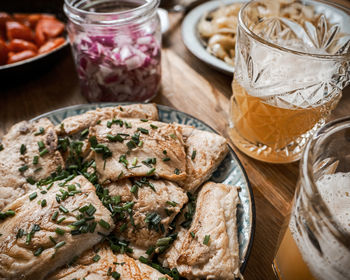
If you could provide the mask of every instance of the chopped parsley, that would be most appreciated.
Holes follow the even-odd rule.
[[[21,172],[25,172],[24,171],[28,170],[28,166],[26,165],[21,166],[18,170]]]
[[[24,230],[20,228],[17,233],[16,235],[16,239],[22,238],[24,235]]]
[[[64,230],[60,228],[56,228],[55,232],[60,235],[64,235],[65,234],[65,230]]]
[[[47,206],[47,202],[46,199],[43,199],[41,202],[41,207],[46,207]]]
[[[62,242],[57,243],[54,248],[57,249],[58,249],[64,246],[66,243],[65,241],[60,241]]]
[[[119,158],[119,163],[121,163],[126,167],[124,168],[128,168],[128,164],[129,164],[128,160],[126,159],[126,155],[124,154],[125,155],[121,155]]]
[[[26,146],[23,144],[22,144],[20,148],[20,154],[23,155],[24,155],[27,150]]]
[[[144,134],[147,134],[148,136],[149,132],[147,129],[140,127],[138,128],[137,129],[137,130]]]
[[[40,151],[42,151],[45,147],[45,145],[43,141],[38,141],[40,142],[37,142],[39,150]]]
[[[99,261],[101,257],[97,254],[91,259],[95,262],[98,262]]]
[[[83,140],[89,133],[89,129],[88,128],[84,129],[81,133],[80,136]]]
[[[59,210],[63,212],[63,213],[67,213],[70,211],[63,206],[61,204],[59,207]]]
[[[151,168],[146,174],[148,176],[152,175],[155,171],[156,169],[155,168]]]
[[[210,239],[210,235],[205,235],[204,239],[203,244],[208,246],[209,244]]]
[[[11,217],[15,215],[15,211],[13,210],[8,210],[5,212],[0,212],[0,220],[3,220],[9,217]]]
[[[53,221],[56,221],[59,213],[58,211],[55,211],[51,218]]]
[[[28,177],[26,180],[29,184],[33,185],[37,182],[31,177]]]
[[[49,153],[48,149],[47,148],[43,149],[43,150],[39,152],[40,157],[42,157],[48,153]]]
[[[196,152],[197,154],[196,150],[193,150],[191,157],[192,160],[194,160],[196,156]]]
[[[38,164],[39,158],[38,156],[34,156],[33,159],[33,163],[34,165]]]
[[[153,230],[154,230],[157,232],[162,231],[160,232],[164,232],[165,231],[164,226],[161,222],[162,218],[161,217],[158,213],[154,212],[151,212],[146,215],[146,217],[145,221],[148,225],[148,229]]]
[[[40,247],[35,251],[34,251],[33,255],[34,253],[34,256],[39,256],[44,250],[44,248]]]
[[[167,204],[173,207],[176,207],[177,205],[177,203],[173,201],[166,201]]]
[[[29,199],[32,200],[36,198],[37,196],[37,192],[34,192],[29,195]]]
[[[107,127],[110,128],[111,128],[113,124],[119,124],[120,127],[123,127],[124,122],[122,120],[118,119],[113,119],[112,121],[108,121],[107,123]]]
[[[105,229],[108,229],[106,230],[110,229],[110,224],[104,220],[102,219],[98,222],[99,224],[99,225]]]
[[[118,142],[116,141],[121,142],[123,142],[124,141],[124,137],[123,139],[120,134],[115,135],[107,134],[107,139],[111,142]]]
[[[34,136],[38,136],[39,135],[44,134],[45,131],[43,127],[39,127],[39,131],[34,134]]]

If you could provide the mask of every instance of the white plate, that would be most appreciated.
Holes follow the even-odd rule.
[[[184,19],[182,25],[182,36],[184,43],[191,53],[201,60],[208,64],[214,68],[228,75],[233,75],[234,71],[234,67],[231,66],[207,52],[205,48],[202,44],[199,38],[199,35],[197,31],[197,25],[199,21],[203,15],[220,7],[234,3],[247,2],[243,0],[217,0],[215,1],[210,1],[198,6],[189,13],[187,15]]]

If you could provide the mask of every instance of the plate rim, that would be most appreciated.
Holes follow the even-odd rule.
[[[182,23],[181,29],[182,39],[186,47],[193,55],[213,68],[214,68],[227,75],[233,75],[235,71],[235,66],[230,66],[223,61],[219,59],[207,52],[201,43],[199,39],[196,31],[196,27],[200,19],[204,13],[209,12],[223,5],[228,5],[234,3],[243,3],[248,1],[246,0],[216,0],[212,1],[206,2],[198,6],[189,12],[185,17]]]
[[[61,45],[54,49],[49,52],[40,54],[30,58],[14,63],[2,65],[0,67],[0,74],[2,70],[3,71],[17,68],[22,66],[39,60],[49,56],[53,55],[59,51],[65,48],[70,44],[67,36],[65,36],[65,42]]]
[[[252,188],[248,177],[246,171],[243,166],[237,155],[228,142],[229,151],[233,154],[234,158],[240,169],[247,184],[247,188],[249,193],[251,208],[251,212],[250,221],[251,227],[249,239],[247,248],[242,260],[241,261],[240,272],[243,274],[246,268],[248,260],[250,256],[254,240],[255,235],[256,217],[256,210],[254,197]],[[85,108],[89,108],[92,106],[105,106],[103,107],[135,104],[146,104],[148,103],[132,102],[101,102],[97,103],[92,103],[78,104],[64,107],[53,110],[39,115],[29,120],[31,121],[35,121],[42,118],[65,111],[69,110],[73,110]],[[196,117],[192,116],[192,115],[169,106],[153,103],[160,109],[178,112],[203,124],[209,128],[214,132],[219,135],[221,134],[203,121]],[[151,102],[147,104],[152,104]]]

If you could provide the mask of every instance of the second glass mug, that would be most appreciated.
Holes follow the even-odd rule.
[[[233,93],[231,100],[230,125],[230,137],[233,142],[240,150],[253,158],[272,163],[286,163],[299,160],[305,145],[319,127],[325,124],[326,120],[341,98],[342,90],[349,82],[350,76],[350,60],[349,43],[350,25],[350,10],[324,1],[304,0],[306,1],[289,1],[283,5],[279,6],[279,1],[252,1],[243,6],[238,16],[238,32],[237,37],[234,80],[232,85]],[[316,38],[311,36],[319,36],[320,42],[309,43]],[[305,26],[309,26],[309,30],[314,30],[315,34],[310,34]],[[312,18],[306,18],[312,14]],[[297,11],[293,16],[293,11]]]
[[[295,195],[293,208],[290,216],[289,223],[274,260],[273,266],[276,276],[281,280],[311,280],[315,279],[324,280],[350,280],[350,116],[329,123],[320,129],[306,147],[300,165],[300,178]]]

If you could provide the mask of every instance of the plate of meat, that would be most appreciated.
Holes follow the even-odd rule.
[[[252,191],[244,169],[225,139],[200,120],[169,107],[152,104],[126,104],[104,103],[79,105],[60,109],[14,125],[3,138],[0,147],[0,278],[11,279],[128,279],[233,279],[240,278],[249,255],[253,237],[255,220],[255,211]]]

